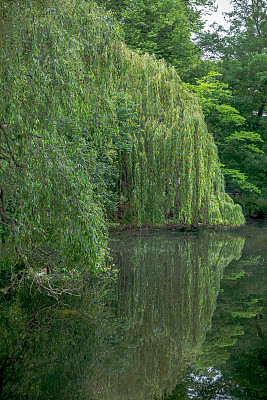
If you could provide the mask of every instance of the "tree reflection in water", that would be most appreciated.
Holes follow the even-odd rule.
[[[38,313],[35,324],[23,325],[34,309],[39,310],[45,300],[37,292],[33,303],[25,301],[29,294],[26,288],[5,312],[16,324],[9,324],[2,317],[6,346],[4,355],[15,361],[3,369],[5,399],[27,399],[146,400],[228,399],[233,399],[237,387],[246,386],[248,379],[252,387],[256,373],[260,375],[264,373],[257,360],[264,360],[263,339],[259,334],[264,328],[262,317],[261,274],[256,280],[253,274],[254,291],[249,284],[250,272],[261,268],[261,260],[252,254],[249,247],[241,257],[245,240],[243,236],[235,233],[206,231],[195,233],[180,233],[173,231],[125,232],[112,234],[110,247],[113,255],[113,261],[119,268],[118,279],[96,281],[91,277],[82,298],[59,304],[52,308]],[[253,333],[254,349],[249,342],[247,333]],[[250,372],[245,376],[245,367],[250,366]],[[258,391],[264,392],[263,382]],[[247,320],[254,323],[248,327]],[[244,389],[242,396],[249,392]],[[238,399],[247,398],[239,395]]]
[[[190,233],[182,235],[174,232],[134,235],[132,234],[114,237],[112,248],[120,270],[119,315],[125,317],[129,326],[125,339],[133,348],[130,353],[128,366],[119,374],[112,370],[108,375],[104,370],[102,376],[95,383],[94,393],[98,393],[100,399],[153,399],[171,392],[178,378],[182,376],[186,368],[191,365],[201,350],[207,331],[210,327],[222,276],[225,267],[234,259],[240,258],[244,242],[243,238],[217,234],[212,232],[203,232],[198,235]],[[101,387],[97,386],[100,380]]]

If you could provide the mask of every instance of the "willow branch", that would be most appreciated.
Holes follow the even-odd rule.
[[[15,233],[15,227],[17,224],[16,220],[8,215],[7,215],[5,206],[4,193],[3,187],[2,187],[0,183],[0,214],[5,221],[10,225],[13,233]]]
[[[1,125],[0,123],[0,127],[3,133],[3,135],[5,139],[7,145],[8,151],[9,155],[10,153],[11,158],[16,166],[16,167],[21,168],[23,168],[23,166],[18,163],[14,155],[14,154],[11,149],[7,135],[6,130],[6,125],[2,123]]]

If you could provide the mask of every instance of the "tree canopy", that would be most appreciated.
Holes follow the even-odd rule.
[[[126,42],[132,49],[153,54],[159,59],[164,58],[167,63],[175,67],[183,80],[191,84],[191,90],[199,92],[199,83],[195,80],[206,77],[210,79],[209,73],[214,72],[221,74],[217,82],[225,86],[223,92],[225,96],[228,89],[231,95],[220,98],[214,118],[209,118],[206,112],[206,121],[218,147],[220,161],[226,166],[222,170],[226,179],[227,191],[232,193],[241,192],[243,197],[239,199],[246,214],[266,213],[266,154],[266,117],[264,111],[266,104],[266,6],[263,0],[242,0],[232,1],[234,10],[226,15],[229,23],[229,29],[214,24],[212,33],[204,30],[203,17],[213,9],[214,5],[208,0],[185,1],[117,0],[118,1],[97,0],[97,2],[112,12],[119,22]],[[235,131],[231,129],[230,119],[236,127],[237,115],[239,115],[239,132],[247,132],[245,136],[241,133],[240,140],[236,139]],[[203,107],[205,95],[207,101],[213,101],[211,93],[203,91],[201,101]],[[230,140],[231,134],[235,134],[235,140]],[[255,146],[256,135],[260,139]],[[252,133],[249,139],[248,132]]]
[[[228,100],[228,104],[236,109],[244,119],[242,131],[253,132],[253,136],[243,135],[239,141],[234,131],[227,140],[227,156],[224,152],[226,148],[222,149],[219,144],[219,156],[228,168],[238,170],[246,176],[249,182],[255,185],[259,190],[249,195],[245,190],[245,200],[240,199],[251,214],[260,210],[266,215],[266,200],[267,196],[266,189],[267,185],[266,178],[267,173],[266,168],[267,163],[266,156],[266,134],[267,130],[266,109],[267,66],[266,45],[267,34],[266,29],[266,3],[261,0],[232,0],[233,11],[226,15],[229,22],[229,30],[219,26],[211,33],[206,31],[200,35],[199,45],[213,60],[211,67],[221,74],[221,79],[228,87],[231,92],[231,96]],[[231,186],[243,191],[242,185],[238,179],[233,181],[230,175],[227,180]],[[229,129],[223,129],[222,133],[226,139],[229,134]],[[211,129],[216,133],[217,128],[214,124]],[[258,146],[254,146],[258,140]],[[246,141],[252,139],[250,143]]]
[[[110,10],[120,23],[126,43],[132,49],[153,54],[159,59],[164,58],[167,63],[176,67],[181,77],[185,77],[194,64],[198,63],[199,49],[191,39],[192,33],[198,32],[203,24],[199,17],[201,12],[197,10],[193,1],[174,0],[139,0],[135,1],[129,0],[118,0],[114,1],[104,0],[97,0],[97,3],[103,5],[106,9]],[[201,3],[209,4],[209,1],[196,2]]]
[[[142,56],[128,50],[120,39],[118,25],[90,2],[74,3],[70,0],[63,6],[59,3],[44,2],[41,6],[33,2],[18,4],[3,9],[2,24],[3,50],[1,56],[1,92],[5,94],[5,100],[1,104],[1,158],[3,174],[2,193],[2,218],[13,226],[18,225],[21,236],[33,248],[37,242],[58,242],[68,255],[72,248],[75,255],[81,243],[72,242],[73,235],[84,238],[88,248],[85,253],[97,258],[94,249],[101,237],[101,202],[106,208],[116,190],[119,173],[126,187],[133,223],[162,223],[165,212],[173,211],[177,222],[201,222],[210,224],[227,222],[229,217],[221,210],[216,217],[211,217],[214,211],[210,201],[234,207],[224,193],[222,178],[217,167],[218,159],[211,135],[207,132],[201,111],[196,101],[184,88],[175,70],[149,56]],[[230,217],[229,223],[234,223],[234,218]],[[81,232],[88,232],[88,238]],[[242,222],[239,216],[236,223]]]

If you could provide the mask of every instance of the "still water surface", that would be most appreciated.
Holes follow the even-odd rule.
[[[267,223],[253,223],[236,230],[202,230],[193,232],[163,231],[122,231],[110,234],[111,263],[118,267],[118,276],[112,283],[95,285],[90,282],[79,305],[81,313],[65,308],[57,309],[45,316],[37,329],[32,333],[20,361],[15,351],[18,341],[14,344],[13,358],[17,357],[12,371],[6,374],[6,399],[45,399],[58,400],[65,399],[98,400],[260,400],[267,399],[266,305]]]
[[[99,399],[163,399],[167,400],[184,399],[240,399],[267,398],[266,350],[264,332],[266,325],[266,309],[264,305],[266,284],[267,234],[267,226],[263,224],[251,224],[245,228],[233,231],[206,231],[182,233],[174,231],[163,231],[113,234],[111,242],[111,248],[120,272],[120,281],[118,305],[119,316],[124,317],[129,326],[125,339],[129,346],[128,363],[120,374],[109,372],[98,389]]]

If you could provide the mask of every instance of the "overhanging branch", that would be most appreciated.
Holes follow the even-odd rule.
[[[0,124],[0,128],[2,132],[7,146],[7,150],[9,154],[10,155],[12,160],[16,166],[16,167],[20,168],[24,167],[22,165],[18,163],[16,159],[14,154],[11,149],[8,138],[6,131],[6,124],[2,123]]]
[[[12,231],[14,235],[15,233],[15,227],[17,224],[16,220],[8,215],[6,212],[4,196],[4,191],[2,186],[0,183],[0,214],[4,220],[8,223],[11,228]]]

